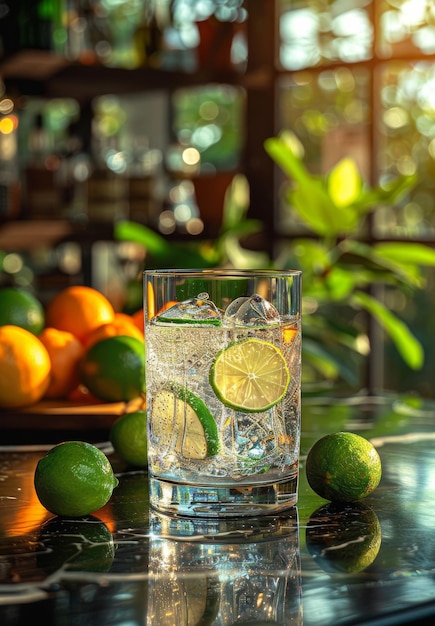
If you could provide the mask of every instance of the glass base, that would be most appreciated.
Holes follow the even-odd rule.
[[[149,475],[150,505],[157,510],[166,513],[192,517],[196,516],[207,517],[229,517],[271,515],[294,506],[297,501],[298,474],[297,473],[280,482],[250,486],[238,485],[227,486],[223,485],[214,486],[190,485],[176,483]]]

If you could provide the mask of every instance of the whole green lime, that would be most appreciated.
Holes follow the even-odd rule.
[[[311,515],[306,528],[306,543],[308,551],[322,569],[329,573],[341,572],[349,574],[361,572],[370,566],[378,555],[380,549],[382,536],[380,522],[375,512],[363,502],[346,503],[330,502],[318,509]]]
[[[70,517],[78,517],[91,514],[104,506],[110,498],[118,482],[107,456],[98,448],[92,444],[80,441],[67,441],[56,445],[48,451],[46,455],[39,460],[35,470],[34,483],[36,493],[42,505],[48,510],[56,515]]]
[[[364,498],[374,491],[380,482],[382,471],[381,462],[378,452],[371,442],[359,435],[349,432],[339,432],[326,435],[313,444],[308,453],[306,461],[306,474],[309,485],[316,493],[327,500],[349,502]]]
[[[145,389],[145,346],[144,342],[135,337],[118,335],[103,339],[92,345],[86,352],[79,365],[79,374],[80,382],[85,385],[92,394],[103,401],[112,402],[119,402],[132,400],[142,394]]]
[[[14,325],[25,329],[36,335],[40,333],[44,326],[45,322],[45,316],[43,307],[40,301],[30,292],[17,287],[4,287],[0,289],[0,326],[9,325]]]
[[[146,411],[141,410],[124,414],[114,422],[110,430],[109,437],[114,449],[121,459],[129,465],[142,468],[147,466],[147,428]]]

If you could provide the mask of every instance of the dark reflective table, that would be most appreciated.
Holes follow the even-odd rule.
[[[103,439],[98,444],[108,455],[121,482],[107,505],[90,517],[73,520],[59,519],[42,508],[33,489],[33,474],[37,462],[51,444],[1,445],[0,453],[0,626],[37,623],[62,625],[123,626],[156,625],[160,626],[259,625],[268,624],[316,626],[363,624],[434,624],[435,615],[435,404],[417,398],[388,396],[372,398],[358,396],[351,398],[304,398],[303,407],[299,504],[284,515],[221,521],[166,517],[148,509],[147,473],[126,468]],[[384,472],[379,488],[370,496],[357,504],[338,505],[326,502],[314,494],[305,481],[304,460],[311,444],[324,434],[341,430],[353,431],[370,438],[379,450]],[[76,433],[76,438],[87,439],[86,432]]]

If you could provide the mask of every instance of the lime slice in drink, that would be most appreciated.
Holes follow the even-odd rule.
[[[156,318],[158,322],[164,322],[174,324],[207,324],[217,326],[222,326],[221,314],[214,303],[209,299],[209,295],[205,291],[196,297],[182,302],[178,302],[169,307],[159,313]]]
[[[271,343],[255,338],[251,338],[234,343],[219,352],[211,366],[209,380],[214,391],[223,404],[234,409],[245,412],[258,412],[265,411],[279,402],[286,392],[290,381],[290,374],[284,358],[280,350]]]
[[[201,398],[197,396],[187,389],[178,385],[172,384],[157,392],[153,399],[151,415],[151,427],[153,435],[158,441],[160,445],[171,447],[185,458],[201,460],[217,454],[219,446],[218,432],[216,423],[208,408]]]

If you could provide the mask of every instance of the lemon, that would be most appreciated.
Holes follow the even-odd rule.
[[[145,347],[144,342],[135,337],[118,335],[103,339],[92,345],[86,352],[79,364],[78,370],[80,382],[86,386],[93,395],[102,400],[110,402],[119,402],[132,400],[145,391]]]
[[[362,436],[349,432],[339,432],[326,435],[317,441],[309,450],[306,461],[306,474],[309,485],[319,495],[327,500],[350,502],[364,498],[374,491],[380,482],[382,472],[381,461],[378,453],[372,443]]]
[[[0,289],[0,326],[9,325],[9,324],[21,327],[36,335],[43,329],[45,321],[45,316],[43,307],[39,300],[31,293],[23,289],[16,287],[4,287]]]
[[[115,546],[112,534],[106,524],[96,517],[88,516],[89,517],[71,519],[58,517],[52,518],[42,525],[39,536],[39,541],[45,549],[44,551],[39,550],[37,554],[37,563],[48,575],[62,568],[75,571],[108,572],[113,562],[115,554]]]
[[[153,398],[151,413],[151,428],[153,436],[158,442],[159,446],[170,447],[185,458],[194,459],[203,459],[217,454],[219,447],[218,431],[216,423],[208,408],[202,399],[187,389],[175,384],[171,384],[166,388],[159,390]]]
[[[98,448],[92,444],[80,441],[68,441],[58,444],[50,449],[46,455],[39,460],[35,470],[34,481],[35,491],[42,505],[51,512],[59,516],[78,517],[93,513],[105,505],[111,497],[113,490],[118,485],[118,480],[106,455]]]
[[[346,503],[334,503],[330,502],[316,510],[310,517],[306,530],[306,544],[309,552],[319,566],[328,573],[357,573],[363,571],[373,563],[379,552],[382,538],[381,526],[378,517],[372,509],[362,502]]]
[[[147,429],[146,412],[142,410],[135,412],[127,413],[123,415],[115,421],[110,430],[109,437],[114,449],[124,462],[130,465],[137,467],[147,467]]]
[[[45,346],[33,333],[15,325],[0,326],[0,407],[16,408],[28,406],[41,400],[49,387],[51,379],[52,367],[50,356]]]
[[[243,412],[259,412],[267,410],[279,402],[286,393],[290,380],[290,374],[282,352],[273,343],[254,338],[250,338],[231,344],[219,352],[211,366],[209,379],[214,392],[224,405]]]

